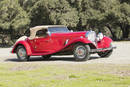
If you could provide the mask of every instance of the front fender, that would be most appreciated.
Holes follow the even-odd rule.
[[[91,44],[96,47],[90,40],[87,40],[87,38],[79,38],[69,41],[67,42],[69,43],[64,46],[68,46],[75,43],[80,43],[87,44]]]
[[[19,45],[21,45],[25,47],[27,54],[27,55],[31,55],[32,53],[32,51],[30,45],[26,42],[28,41],[18,41],[14,46],[12,50],[12,53],[16,53],[16,50]]]
[[[98,48],[109,48],[111,44],[113,41],[111,38],[105,36],[102,40],[97,43]]]

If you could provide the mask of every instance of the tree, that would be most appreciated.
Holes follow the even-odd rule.
[[[17,0],[4,0],[0,2],[0,15],[1,13],[0,18],[0,28],[4,29],[5,31],[5,29],[9,30],[12,35],[13,33],[13,31],[18,31],[18,29],[24,29],[30,22],[29,18],[27,14],[20,6]]]
[[[60,24],[65,25],[69,27],[76,27],[78,22],[79,22],[78,11],[77,13],[76,9],[71,7],[69,3],[65,0],[61,1],[62,0],[54,0],[53,3],[52,0],[50,0],[52,3],[50,4],[49,5],[50,9],[49,7],[50,14],[49,17],[52,23],[55,24]],[[54,5],[52,6],[51,4],[52,4]]]
[[[77,31],[90,30],[90,29],[95,31],[100,32],[100,31],[106,33],[108,36],[108,32],[110,32],[114,40],[121,39],[129,38],[130,32],[130,0],[82,0],[0,0],[0,32],[3,31],[7,34],[10,33],[12,40],[14,36],[21,35],[26,28],[35,26],[40,25],[65,25]],[[15,33],[18,32],[20,33]]]
[[[0,32],[4,33],[2,34],[2,38],[0,39],[2,39],[2,43],[5,44],[11,44],[9,45],[13,44],[12,42],[16,36],[23,34],[23,32],[29,24],[30,22],[30,20],[27,14],[20,6],[17,0],[4,0],[0,1],[0,27],[1,31]],[[5,41],[7,42],[9,43],[5,43]]]
[[[130,12],[129,9],[130,9],[130,5],[129,5],[126,3],[120,3],[119,1],[115,0],[116,3],[112,5],[112,8],[106,12],[105,18],[104,22],[105,21],[108,23],[106,25],[111,32],[113,36],[115,39],[120,39],[118,37],[120,36],[115,36],[114,32],[112,31],[118,32],[120,29],[122,32],[122,40],[124,38],[128,38],[129,34],[130,30],[129,32],[130,28],[130,14],[129,16]],[[121,28],[118,28],[119,27]]]
[[[124,3],[122,4],[121,5],[121,11],[120,9],[121,13],[120,18],[118,23],[117,23],[120,27],[122,31],[123,35],[122,34],[122,38],[128,38],[129,37],[130,29],[130,4]]]
[[[76,27],[78,22],[78,14],[77,16],[78,12],[77,13],[76,9],[72,8],[66,0],[60,1],[62,0],[39,0],[39,2],[38,0],[32,8],[30,12],[31,16],[31,26],[42,25],[48,25],[52,24],[65,25],[69,27]]]
[[[68,0],[68,1],[72,7],[76,8],[78,12],[79,20],[78,25],[77,26],[79,30],[83,30],[96,29],[100,26],[97,26],[100,24],[100,20],[102,20],[103,16],[103,14],[99,11],[101,10],[98,10],[95,6],[95,5],[97,1],[93,0],[89,1],[90,0]]]
[[[129,3],[130,1],[128,0],[95,0],[97,1],[93,0],[68,0],[68,1],[72,7],[76,8],[78,12],[79,20],[78,26],[76,27],[79,27],[79,30],[92,29],[102,31],[104,31],[105,27],[107,27],[111,33],[114,40],[115,38],[115,40],[121,38],[118,35],[119,32],[122,31],[122,38],[128,38],[130,30],[129,23],[129,15],[130,17],[129,13],[130,14],[128,9],[130,9],[129,7],[130,7]],[[121,34],[120,35],[121,37]]]
[[[112,38],[116,40],[117,38],[116,33],[117,29],[117,25],[116,24],[119,19],[120,10],[119,12],[120,6],[120,2],[116,0],[98,0],[96,5],[98,10],[100,10],[104,17],[103,18],[100,22],[100,25],[98,26],[102,26],[103,28],[103,26],[108,28],[112,35]]]

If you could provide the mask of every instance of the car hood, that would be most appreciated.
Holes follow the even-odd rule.
[[[82,31],[84,32],[72,32],[60,33],[53,33],[52,36],[55,36],[60,37],[58,36],[63,37],[78,37],[83,36],[84,38],[87,31]]]

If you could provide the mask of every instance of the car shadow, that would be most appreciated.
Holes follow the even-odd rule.
[[[28,62],[32,62],[43,61],[71,61],[69,62],[73,61],[71,62],[75,61],[74,57],[52,57],[49,59],[45,59],[41,57],[31,57]],[[4,60],[7,62],[11,61],[12,62],[18,62],[20,61],[16,58],[10,58],[12,59],[8,59]],[[99,59],[99,57],[95,56],[94,56],[90,57],[90,59],[88,61],[90,60]]]

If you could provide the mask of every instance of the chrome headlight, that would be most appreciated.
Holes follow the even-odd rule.
[[[96,33],[93,31],[89,31],[86,33],[86,37],[89,38],[87,39],[93,42],[95,42],[96,38]]]
[[[102,40],[104,36],[103,33],[99,33],[97,36],[97,40],[100,41]]]

